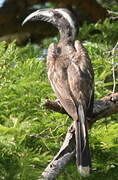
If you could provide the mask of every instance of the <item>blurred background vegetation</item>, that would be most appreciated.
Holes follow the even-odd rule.
[[[64,115],[44,109],[42,105],[47,97],[54,100],[56,98],[51,88],[47,78],[46,59],[47,49],[50,43],[58,41],[57,31],[53,27],[44,23],[35,24],[37,28],[34,28],[34,24],[31,23],[26,25],[26,27],[21,27],[21,23],[25,16],[36,8],[49,7],[67,7],[73,10],[77,15],[80,20],[80,32],[77,38],[81,40],[84,45],[87,49],[90,57],[92,61],[95,73],[95,98],[100,98],[112,92],[113,85],[112,72],[112,56],[107,52],[113,49],[118,40],[118,29],[117,14],[112,13],[114,11],[118,13],[118,5],[116,1],[104,0],[99,1],[100,5],[98,5],[98,1],[91,0],[87,1],[62,1],[42,1],[32,0],[23,1],[8,0],[4,1],[0,1],[1,10],[0,11],[0,60],[0,180],[34,180],[38,179],[46,166],[58,151],[62,143],[67,130],[71,122],[68,116]],[[118,174],[118,114],[111,117],[102,119],[94,125],[90,133],[90,143],[92,155],[93,171],[92,175],[89,177],[80,179],[93,180],[118,180]],[[57,179],[60,180],[76,180],[80,178],[77,172],[75,164],[75,159],[73,159],[65,170]],[[114,56],[116,79],[116,90],[118,93],[118,65],[118,56]],[[109,15],[107,10],[113,11]],[[92,12],[92,8],[96,8]]]

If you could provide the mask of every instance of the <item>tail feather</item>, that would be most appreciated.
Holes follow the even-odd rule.
[[[76,146],[76,162],[79,173],[83,176],[88,176],[90,174],[91,162],[89,146],[88,137],[87,128],[85,118],[83,107],[80,103],[78,111],[78,120],[75,121],[75,130]]]

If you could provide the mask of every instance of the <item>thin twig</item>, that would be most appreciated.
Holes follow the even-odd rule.
[[[110,14],[118,15],[118,12],[113,11],[109,10],[106,11]]]
[[[116,82],[115,71],[115,60],[114,56],[117,49],[118,43],[118,41],[115,46],[112,50],[112,64],[113,68],[112,69],[113,83],[113,88],[112,93],[115,93],[116,86]]]

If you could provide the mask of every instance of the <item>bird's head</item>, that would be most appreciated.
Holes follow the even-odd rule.
[[[74,40],[77,32],[76,21],[76,19],[72,13],[72,12],[66,9],[59,8],[55,9],[51,8],[46,8],[44,9],[40,9],[32,13],[28,16],[26,18],[23,22],[22,24],[23,26],[26,22],[31,21],[39,21],[37,20],[45,21],[51,23],[56,27],[57,27],[60,33],[61,39],[67,38],[71,38],[71,40]]]

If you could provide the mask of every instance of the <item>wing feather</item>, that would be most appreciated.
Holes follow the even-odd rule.
[[[54,53],[51,53],[55,50],[55,46],[53,43],[49,48],[48,52],[49,51],[47,60],[49,65],[48,66],[48,77],[51,83],[53,89],[58,98],[59,98],[60,102],[64,108],[71,117],[75,119],[76,118],[77,120],[77,111],[75,103],[71,96],[70,88],[68,82],[68,76],[67,71],[68,67],[66,68],[63,67],[63,64],[58,64],[58,61],[55,62],[55,60],[53,56],[51,55]]]
[[[67,72],[68,74],[68,81],[70,88],[71,91],[77,102],[78,103],[81,96],[82,105],[83,103],[85,111],[89,108],[91,99],[92,98],[93,90],[93,72],[90,60],[86,53],[85,49],[83,47],[79,41],[75,41],[75,46],[76,52],[71,61],[71,63],[69,67]]]

